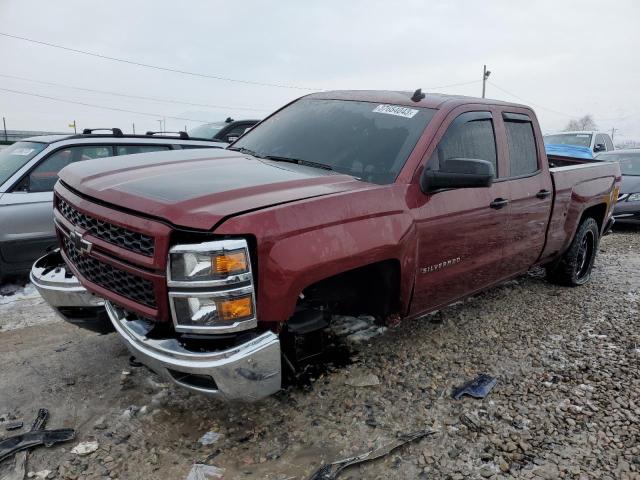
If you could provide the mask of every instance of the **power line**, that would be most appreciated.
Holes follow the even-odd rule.
[[[176,100],[126,94],[116,92],[99,90],[80,87],[38,80],[6,74],[0,74],[0,77],[24,81],[46,85],[59,87],[94,93],[105,94],[127,98],[140,99],[166,103],[179,104],[216,109],[233,110],[242,110],[266,112],[270,109],[231,106],[204,104]]]
[[[42,98],[54,101],[79,105],[95,108],[142,115],[158,118],[159,117],[163,117],[180,120],[192,121],[202,123],[208,123],[202,120],[154,113],[144,112],[113,107],[98,105],[77,101],[63,99],[34,93],[2,88],[0,86],[0,91],[3,91],[11,93]]]
[[[534,103],[502,88],[491,81],[488,81],[489,84],[501,91],[528,104],[540,109],[550,111],[550,112],[565,116],[572,118],[579,118],[579,115],[574,115],[558,111],[551,109],[545,107]]]
[[[487,80],[488,83],[502,92],[507,94],[524,102],[537,108],[561,115],[576,119],[581,117],[581,115],[574,115],[562,112],[545,107],[530,101],[519,96],[497,85],[493,82]],[[599,121],[613,121],[626,119],[636,115],[635,113],[619,117],[603,118],[598,118]]]
[[[76,53],[141,67],[198,77],[259,86],[282,88],[310,91],[322,89],[318,89],[284,84],[262,82],[231,78],[219,75],[208,74],[155,65],[110,56],[98,53],[86,51],[52,43],[0,32],[1,36],[20,40]]]

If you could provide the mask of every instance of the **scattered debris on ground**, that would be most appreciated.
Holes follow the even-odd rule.
[[[72,448],[71,453],[83,456],[88,455],[96,451],[99,447],[99,443],[96,441],[88,441],[86,442],[82,442],[78,444]]]
[[[451,396],[456,400],[458,400],[463,396],[467,395],[477,399],[485,398],[495,386],[498,380],[487,374],[480,374],[475,378],[467,382],[461,386],[454,389]]]
[[[224,470],[213,466],[202,464],[194,464],[185,480],[203,480],[222,479],[223,477]]]
[[[381,447],[358,455],[333,462],[319,467],[317,471],[309,477],[309,480],[333,480],[337,478],[343,470],[351,466],[375,460],[389,454],[396,449],[406,444],[437,433],[435,430],[425,430],[421,431],[400,435],[398,439]]]

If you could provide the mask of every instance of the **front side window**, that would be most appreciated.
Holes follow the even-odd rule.
[[[495,136],[491,112],[468,112],[460,115],[453,121],[440,141],[428,164],[428,169],[439,171],[447,171],[447,161],[453,159],[476,159],[488,161],[493,165],[494,172],[497,172],[497,160]]]
[[[39,153],[47,147],[47,144],[35,142],[16,142],[0,151],[0,186]]]
[[[505,114],[504,118],[509,151],[510,176],[513,177],[527,175],[538,171],[538,158],[534,132],[532,123],[526,115],[514,114]]]
[[[114,152],[109,144],[104,146],[79,146],[64,148],[55,152],[46,158],[31,171],[28,178],[28,184],[24,187],[30,192],[45,192],[52,191],[57,180],[59,171],[63,168],[72,163],[79,161],[112,156]]]
[[[416,144],[420,136],[437,110],[411,106],[390,105],[370,102],[303,98],[283,109],[250,130],[233,145],[232,149],[249,151],[259,157],[277,161],[290,162],[310,165],[314,164],[370,182],[380,184],[393,183]]]

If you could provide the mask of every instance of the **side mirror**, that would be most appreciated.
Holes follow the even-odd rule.
[[[489,161],[477,159],[457,158],[452,158],[443,163],[438,171],[425,169],[420,179],[420,186],[423,193],[431,193],[443,189],[491,187],[495,174],[493,166]]]
[[[594,152],[598,152],[605,151],[606,149],[605,145],[601,143],[599,143],[594,146]]]

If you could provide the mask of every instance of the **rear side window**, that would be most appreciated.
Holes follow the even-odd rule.
[[[497,177],[497,161],[495,137],[491,112],[467,112],[459,116],[451,123],[428,164],[428,168],[432,170],[446,170],[446,160],[457,158],[477,159],[489,161],[493,166]]]
[[[117,148],[117,155],[123,155],[143,153],[158,151],[165,151],[170,149],[170,147],[166,145],[118,145]]]
[[[532,123],[528,116],[517,114],[505,114],[504,118],[509,151],[510,176],[515,177],[535,173],[538,169],[538,158],[533,127]]]
[[[64,148],[55,152],[46,158],[33,169],[29,175],[28,180],[28,185],[24,185],[29,192],[43,192],[52,191],[58,177],[58,173],[61,169],[74,162],[112,156],[113,152],[110,145],[104,146],[81,146]]]

